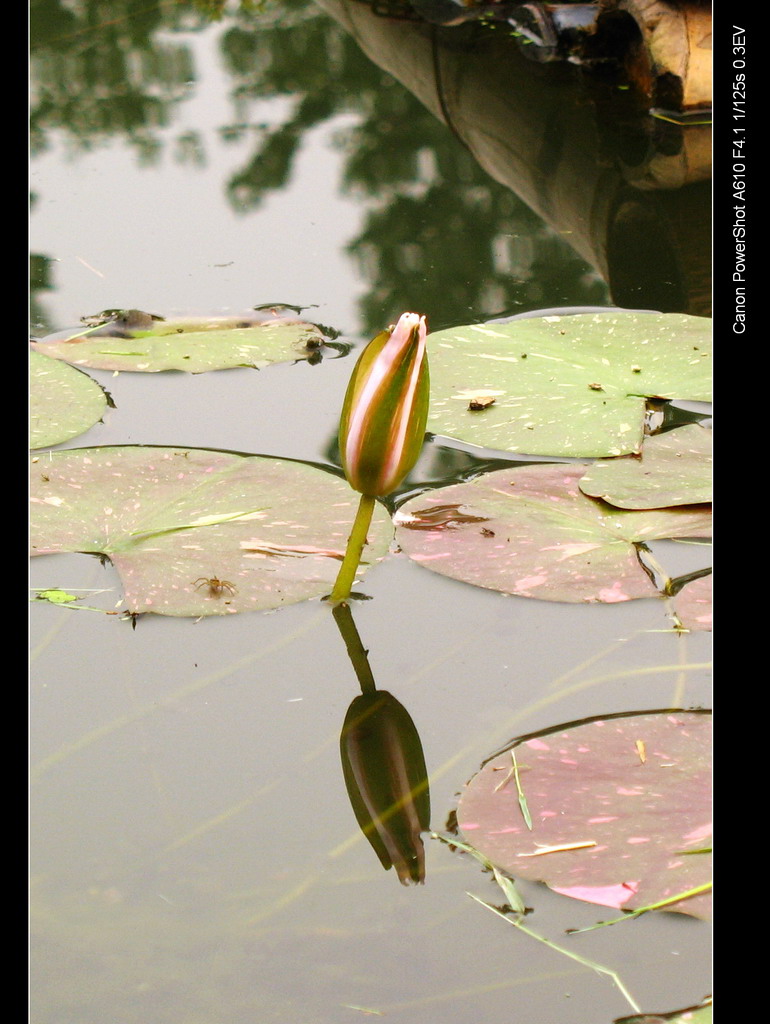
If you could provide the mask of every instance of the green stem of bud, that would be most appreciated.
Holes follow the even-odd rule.
[[[350,596],[351,591],[360,562],[368,531],[372,518],[376,498],[363,494],[360,499],[358,510],[348,541],[346,552],[335,583],[329,599],[333,604],[347,600]]]

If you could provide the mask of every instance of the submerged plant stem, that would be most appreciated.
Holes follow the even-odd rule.
[[[347,600],[350,596],[351,591],[360,562],[368,531],[374,510],[375,498],[362,494],[357,512],[349,538],[344,558],[335,583],[329,599],[333,604]]]
[[[556,944],[550,940],[526,927],[517,919],[506,914],[496,907],[486,902],[468,891],[467,895],[530,937],[573,960],[610,978],[614,983],[632,1008],[638,1015],[642,1010],[633,998],[617,973],[609,968],[583,957],[576,953]]]
[[[691,897],[705,893],[712,889],[712,883],[708,882],[651,904],[626,912],[624,916],[607,921],[603,921],[591,926],[578,929],[571,929],[569,933],[574,934],[594,930],[598,928],[616,924],[639,916],[652,910],[661,909]],[[687,851],[694,853],[699,851]]]

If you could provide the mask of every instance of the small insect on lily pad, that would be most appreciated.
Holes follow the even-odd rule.
[[[406,554],[427,569],[471,584],[519,596],[553,601],[614,603],[635,599],[661,596],[638,557],[636,544],[661,538],[701,537],[710,536],[710,512],[702,506],[642,511],[621,510],[582,493],[578,485],[586,467],[560,464],[528,466],[483,474],[469,482],[430,491],[406,502],[396,513],[397,541]]]
[[[30,417],[30,448],[35,449],[57,445],[83,433],[101,420],[110,401],[103,388],[83,372],[33,350],[29,359]]]
[[[31,553],[88,552],[106,555],[118,571],[124,587],[126,609],[133,614],[148,612],[173,616],[208,616],[274,608],[330,593],[339,568],[357,506],[357,497],[343,480],[316,467],[280,459],[183,448],[128,446],[55,451],[31,468]],[[392,537],[392,522],[382,506],[377,505],[361,572],[385,555]]]
[[[712,431],[697,424],[690,424],[679,428],[645,438],[639,455],[598,461],[590,466],[580,481],[580,489],[587,495],[600,498],[619,507],[629,509],[648,509],[710,502],[712,497]]]
[[[166,318],[136,310],[109,310],[95,317],[85,317],[85,327],[54,334],[32,345],[40,352],[75,365],[114,371],[155,372],[174,370],[195,373],[239,367],[261,368],[276,362],[315,361],[329,341],[318,326],[295,315],[273,315],[271,311],[253,311],[237,317]]]
[[[638,909],[708,885],[711,879],[711,716],[707,713],[668,711],[598,718],[520,739],[510,749],[490,760],[466,786],[460,798],[457,817],[461,834],[493,864],[513,876],[542,882],[563,895],[610,908]],[[665,908],[703,918],[710,914],[710,893],[705,891],[667,904]],[[528,811],[528,821],[522,811],[522,800]]]

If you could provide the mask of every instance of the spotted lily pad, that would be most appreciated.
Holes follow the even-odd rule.
[[[343,480],[312,466],[278,459],[182,448],[127,446],[55,451],[33,462],[31,530],[32,553],[37,555],[64,551],[100,553],[110,558],[122,579],[127,610],[177,616],[206,616],[273,608],[329,593],[338,571],[359,499]],[[377,506],[364,558],[368,565],[385,555],[392,536],[392,525],[384,508]]]
[[[710,430],[697,424],[690,424],[661,434],[646,437],[639,455],[598,461],[589,467],[580,481],[580,490],[589,496],[600,497],[614,505],[628,509],[647,509],[710,502],[712,495],[712,434]]]
[[[637,557],[637,544],[655,539],[710,536],[710,512],[701,506],[647,511],[625,511],[583,494],[578,485],[585,466],[557,464],[500,470],[480,476],[469,482],[433,490],[406,502],[396,514],[398,544],[411,558],[431,570],[471,584],[515,595],[553,601],[614,603],[632,599],[661,596]]]
[[[58,333],[32,345],[34,349],[77,366],[117,371],[152,372],[178,370],[194,373],[238,367],[262,368],[272,363],[315,359],[328,340],[317,326],[293,316],[269,316],[251,313],[235,318],[166,319],[136,310],[113,311],[117,316],[95,326]]]
[[[82,372],[33,350],[30,354],[29,366],[30,406],[30,448],[35,449],[57,445],[81,434],[100,421],[109,403],[108,396],[101,386]]]
[[[516,741],[511,749],[491,759],[467,785],[460,798],[457,819],[462,835],[492,863],[515,877],[541,881],[563,895],[604,906],[629,910],[644,907],[709,884],[711,873],[711,789],[710,782],[711,718],[710,714],[676,711],[599,718]],[[710,893],[704,892],[666,905],[666,909],[704,918],[710,914]],[[528,811],[530,829],[522,811],[522,800]],[[515,754],[519,783],[512,768]]]
[[[480,446],[536,455],[587,457],[617,456],[641,450],[646,397],[676,398],[697,401],[711,401],[711,320],[679,314],[613,312],[544,317],[457,327],[431,334],[428,341],[431,370],[431,409],[428,430]],[[477,395],[494,396],[494,402],[479,409],[473,400]]]

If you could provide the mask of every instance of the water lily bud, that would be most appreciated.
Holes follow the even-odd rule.
[[[426,345],[427,328],[424,316],[404,312],[394,328],[381,332],[367,345],[355,366],[347,390],[340,422],[339,442],[342,465],[349,483],[356,490],[370,497],[386,496],[396,488],[415,464],[422,448],[428,415],[429,379]]]
[[[341,758],[347,791],[358,823],[386,870],[394,866],[402,884],[423,883],[425,875],[425,855],[420,833],[430,827],[430,802],[427,773],[420,739],[408,711],[387,691],[374,691],[355,697],[348,710],[340,738]]]

